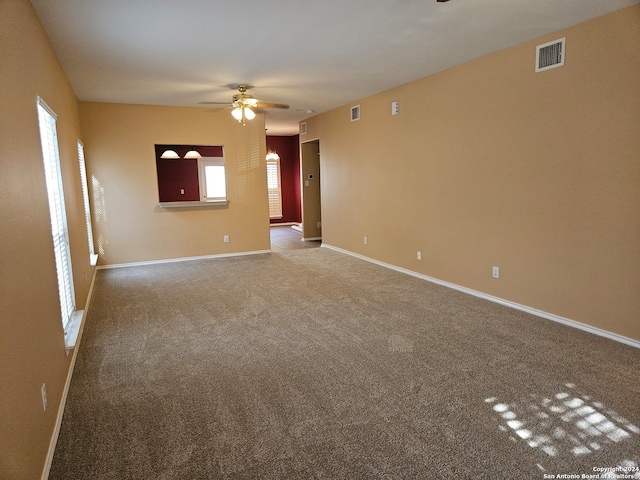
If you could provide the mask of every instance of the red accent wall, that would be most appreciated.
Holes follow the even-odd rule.
[[[292,136],[266,136],[267,149],[276,152],[280,157],[283,216],[281,219],[271,219],[271,224],[296,222],[299,223],[302,221],[301,214],[300,160],[299,147],[299,135]]]
[[[158,159],[156,160],[158,183],[159,202],[164,202],[187,201],[200,201],[198,177],[198,167],[196,159]],[[180,193],[184,190],[184,194]]]

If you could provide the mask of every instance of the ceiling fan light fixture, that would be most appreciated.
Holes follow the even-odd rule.
[[[187,152],[184,157],[186,159],[194,159],[201,158],[201,156],[197,150],[193,149]]]
[[[244,107],[244,112],[246,119],[250,120],[254,119],[256,115],[252,109],[248,107]]]
[[[165,159],[177,159],[181,157],[173,150],[168,149],[163,152],[160,158]]]
[[[266,160],[269,161],[275,161],[280,159],[280,156],[275,152],[270,150],[267,154],[266,156]]]
[[[242,121],[243,115],[242,109],[238,106],[231,111],[232,116],[239,122]]]

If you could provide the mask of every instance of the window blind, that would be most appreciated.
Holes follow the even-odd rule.
[[[282,218],[282,202],[281,189],[280,166],[279,160],[267,160],[267,180],[268,192],[269,214],[270,218]]]
[[[84,208],[86,228],[87,229],[89,253],[91,255],[95,254],[95,250],[93,236],[91,219],[88,186],[84,153],[84,148],[82,143],[79,140],[77,144],[78,148],[79,167],[80,173]]]
[[[54,251],[63,327],[66,333],[69,326],[75,307],[75,299],[72,275],[71,258],[68,237],[68,233],[59,156],[55,113],[38,97],[38,113],[46,183],[51,221]]]

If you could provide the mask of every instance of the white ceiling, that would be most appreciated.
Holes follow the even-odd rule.
[[[181,0],[31,0],[79,100],[85,101],[188,106],[196,106],[203,101],[228,102],[234,93],[228,85],[243,83],[255,86],[249,93],[266,102],[290,104],[290,110],[267,109],[266,120],[269,135],[296,135],[300,120],[479,57],[640,2],[636,0],[454,0],[440,4],[433,0]]]

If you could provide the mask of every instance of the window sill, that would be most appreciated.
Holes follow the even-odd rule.
[[[64,336],[66,353],[68,354],[70,350],[74,349],[77,343],[78,338],[82,324],[84,314],[84,310],[75,310],[72,315],[69,325],[66,331]]]
[[[202,202],[198,201],[176,202],[159,202],[158,206],[162,208],[192,207],[211,207],[228,206],[229,202],[227,199],[223,201],[212,201]]]

